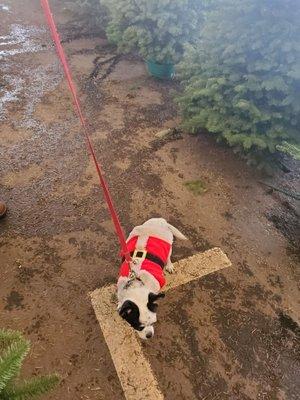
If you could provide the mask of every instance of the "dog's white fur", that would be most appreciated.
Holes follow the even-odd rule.
[[[130,278],[126,277],[120,277],[117,284],[118,306],[118,310],[121,308],[123,303],[127,300],[134,302],[138,306],[140,313],[139,321],[144,326],[144,330],[137,332],[142,339],[146,339],[149,335],[153,336],[154,332],[153,324],[157,321],[156,313],[149,310],[147,306],[149,294],[151,292],[156,294],[160,291],[160,286],[157,280],[148,272],[140,269],[141,263],[137,263],[132,267],[137,276],[140,280],[133,281],[129,287],[126,286]],[[170,224],[163,218],[151,218],[143,224],[134,228],[129,235],[128,240],[133,237],[138,236],[137,245],[136,244],[137,249],[144,249],[146,245],[147,241],[150,236],[159,238],[167,242],[172,246],[173,241],[174,236],[182,240],[187,240],[187,238],[176,228]],[[174,273],[174,268],[171,259],[172,248],[171,248],[165,269],[170,273]]]

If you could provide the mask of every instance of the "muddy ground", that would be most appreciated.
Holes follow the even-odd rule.
[[[172,102],[172,91],[177,90],[176,82],[158,82],[148,76],[141,61],[133,57],[121,57],[106,64],[100,63],[115,56],[114,50],[108,46],[103,35],[89,37],[85,29],[74,28],[71,17],[62,11],[62,1],[53,1],[54,10],[86,114],[90,120],[93,141],[106,173],[124,228],[128,230],[150,217],[163,215],[189,236],[189,242],[174,245],[174,258],[178,259],[214,246],[220,246],[233,262],[233,268],[211,275],[169,294],[161,304],[155,339],[143,345],[167,399],[236,400],[265,399],[297,400],[300,392],[299,296],[299,203],[267,190],[257,182],[263,179],[299,192],[299,166],[288,161],[290,173],[277,172],[271,179],[248,167],[228,149],[216,144],[208,135],[176,137],[169,141],[158,140],[156,134],[163,129],[176,126],[179,122],[176,109]],[[25,364],[24,375],[57,371],[63,376],[60,387],[45,399],[124,399],[121,388],[90,303],[88,293],[101,285],[115,281],[118,271],[118,244],[84,142],[68,91],[45,24],[38,0],[0,0],[0,152],[0,197],[8,203],[9,213],[0,224],[1,302],[1,326],[22,330],[33,344]],[[203,181],[208,191],[197,196],[186,187],[186,183],[195,180]]]

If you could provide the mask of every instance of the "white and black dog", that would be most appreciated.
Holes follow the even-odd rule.
[[[162,218],[152,218],[141,225],[134,228],[127,239],[127,245],[132,257],[133,263],[131,267],[135,274],[134,278],[130,277],[130,270],[127,263],[123,260],[117,285],[118,303],[118,311],[121,317],[127,321],[132,327],[138,331],[139,336],[143,339],[148,339],[154,336],[154,329],[153,325],[156,321],[157,299],[164,297],[164,293],[159,293],[165,283],[164,268],[171,274],[174,270],[171,260],[172,246],[174,236],[182,240],[188,239],[177,229]]]

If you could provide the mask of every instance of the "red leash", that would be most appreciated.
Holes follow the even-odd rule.
[[[83,130],[87,144],[88,149],[93,160],[99,177],[100,185],[102,187],[105,199],[113,221],[116,233],[119,239],[123,255],[128,264],[131,262],[131,257],[129,252],[127,246],[124,234],[117,214],[103,173],[99,163],[97,160],[93,145],[88,130],[88,126],[80,104],[75,85],[74,85],[68,64],[60,39],[52,13],[49,4],[48,0],[41,0],[41,4],[44,10],[45,15],[51,32],[52,38],[55,44],[58,55],[62,64],[69,87],[73,97],[75,110],[77,111]]]

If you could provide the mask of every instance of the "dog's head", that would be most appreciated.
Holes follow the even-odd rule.
[[[160,298],[166,297],[164,293],[155,294],[151,292],[145,288],[136,288],[129,291],[127,298],[124,300],[122,304],[119,304],[118,309],[120,316],[128,322],[134,329],[138,331],[139,336],[143,339],[149,339],[153,337],[154,333],[154,329],[153,324],[157,321],[156,313],[158,305],[156,301]]]

